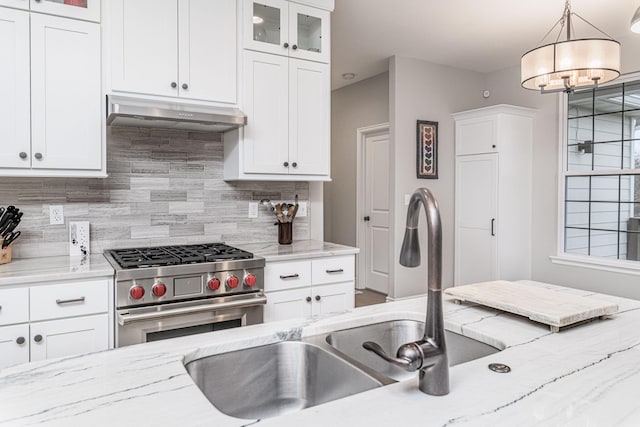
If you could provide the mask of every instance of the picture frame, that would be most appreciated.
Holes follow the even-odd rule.
[[[438,179],[438,122],[421,120],[418,120],[416,128],[417,130],[417,178],[422,179]]]

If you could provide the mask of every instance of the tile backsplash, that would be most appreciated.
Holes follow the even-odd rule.
[[[90,221],[91,253],[101,253],[104,249],[140,246],[198,243],[224,241],[233,243],[252,242],[277,242],[277,229],[274,225],[274,216],[264,207],[260,206],[258,219],[247,219],[249,202],[264,199],[293,201],[296,193],[302,202],[309,199],[309,183],[303,182],[223,182],[223,150],[222,135],[218,134],[123,127],[109,127],[107,139],[107,169],[109,177],[105,179],[49,178],[2,178],[0,186],[0,205],[14,205],[25,212],[19,229],[23,233],[13,246],[15,258],[68,255],[68,222],[73,221]],[[294,240],[308,239],[310,235],[308,218],[296,218],[294,225]],[[49,225],[49,205],[64,205],[65,225]]]

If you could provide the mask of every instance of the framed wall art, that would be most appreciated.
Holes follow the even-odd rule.
[[[417,178],[428,179],[438,179],[438,139],[437,135],[438,129],[438,122],[417,120]]]

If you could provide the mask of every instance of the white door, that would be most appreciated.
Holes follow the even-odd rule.
[[[235,104],[237,100],[237,13],[235,0],[179,0],[179,97]]]
[[[461,285],[495,280],[497,273],[497,236],[499,225],[497,215],[498,153],[461,156],[456,156],[455,255],[455,285]]]
[[[388,294],[389,280],[389,251],[391,246],[389,229],[390,221],[390,198],[389,185],[390,181],[389,162],[390,155],[389,150],[389,134],[387,132],[380,134],[375,134],[368,136],[364,139],[363,153],[364,161],[364,198],[365,244],[364,250],[359,257],[365,266],[365,287],[384,294]]]
[[[178,96],[178,0],[107,0],[109,4],[110,15],[112,90],[166,96]]]
[[[72,18],[97,22],[100,22],[100,0],[30,0],[30,6],[32,11]]]
[[[354,307],[354,283],[352,282],[338,284],[318,286],[312,288],[312,296],[313,302],[312,315],[314,316],[331,314],[344,312]]]
[[[289,2],[284,0],[243,0],[243,18],[244,48],[269,53],[281,55],[289,55],[291,43],[289,39],[288,18],[288,14]]]
[[[12,326],[0,327],[0,370],[6,367],[29,362],[29,324],[21,324]]]
[[[279,56],[249,51],[244,51],[244,111],[248,117],[247,124],[243,129],[244,135],[243,153],[244,167],[244,173],[286,174],[289,169],[288,101],[288,58]]]
[[[0,64],[0,79],[3,83],[0,88],[0,167],[13,168],[31,168],[31,151],[30,98],[29,13],[10,9],[2,8],[0,12]]]
[[[292,290],[267,293],[267,303],[264,309],[264,321],[266,322],[299,318],[307,318],[311,316],[312,310],[312,305],[311,290],[308,288],[301,288]]]
[[[108,349],[108,314],[90,316],[33,323],[31,325],[31,361],[35,361],[99,351]]]
[[[80,170],[100,170],[102,166],[102,115],[100,36],[100,24],[40,14],[31,14],[31,101],[32,123],[32,168]]]
[[[318,175],[329,175],[330,155],[330,82],[329,65],[290,58],[289,76],[289,174]]]
[[[289,5],[289,32],[290,46],[289,55],[296,58],[327,63],[329,63],[330,57],[330,12],[292,2]]]
[[[31,0],[0,0],[0,6],[5,6],[13,8],[17,8],[25,10],[29,10],[29,1]]]

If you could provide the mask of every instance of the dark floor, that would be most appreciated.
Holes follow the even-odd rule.
[[[355,299],[355,303],[356,307],[359,307],[371,305],[385,303],[386,301],[386,295],[367,289],[356,289]]]

